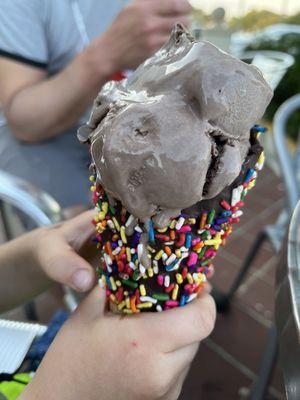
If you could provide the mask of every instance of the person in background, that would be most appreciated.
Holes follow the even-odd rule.
[[[58,399],[113,400],[174,400],[178,398],[185,378],[200,342],[212,332],[215,320],[215,306],[212,298],[205,289],[194,301],[182,308],[173,309],[160,313],[142,313],[124,318],[109,312],[104,288],[95,287],[71,317],[63,326],[45,356],[33,379],[18,398],[20,400],[54,400]],[[92,288],[95,283],[95,276],[92,267],[82,254],[91,255],[88,244],[94,229],[90,223],[93,210],[62,224],[36,230],[0,246],[0,313],[17,305],[46,289],[54,281],[69,285],[73,288],[82,291]]]
[[[187,0],[80,0],[0,0],[0,100],[7,123],[0,128],[0,168],[27,180],[51,194],[62,207],[69,207],[79,204],[89,204],[89,197],[87,164],[89,160],[88,149],[77,142],[76,133],[79,124],[88,119],[87,110],[104,83],[117,73],[137,67],[141,62],[151,55],[167,41],[173,25],[177,22],[187,24],[191,8]]]

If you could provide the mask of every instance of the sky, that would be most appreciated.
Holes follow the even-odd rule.
[[[242,15],[253,8],[258,9],[266,9],[281,14],[281,13],[288,14],[293,14],[300,11],[300,0],[208,0],[189,0],[192,5],[201,9],[206,12],[210,12],[219,7],[224,7],[228,16]]]

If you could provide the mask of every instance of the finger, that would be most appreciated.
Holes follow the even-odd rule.
[[[152,0],[152,5],[151,3],[152,10],[156,12],[159,15],[169,15],[173,16],[186,15],[190,14],[192,12],[192,8],[188,1],[184,0],[163,0],[165,1],[157,0]]]
[[[216,317],[216,308],[213,298],[208,294],[203,291],[200,296],[186,306],[177,308],[159,313],[149,313],[140,320],[136,319],[146,333],[150,335],[162,351],[167,352],[174,351],[180,348],[193,343],[198,342],[207,337],[211,332],[214,326]]]
[[[95,215],[95,210],[89,210],[70,220],[61,225],[62,232],[65,237],[67,241],[72,247],[76,251],[80,250],[83,244],[94,234],[95,230],[94,225],[91,223]]]
[[[40,260],[40,264],[48,276],[55,281],[69,286],[80,292],[89,290],[95,281],[95,273],[90,264],[77,254],[70,245],[66,242],[62,236],[52,232],[47,239],[43,240],[39,253]]]
[[[106,295],[105,286],[101,287],[97,284],[92,290],[86,297],[77,309],[75,314],[79,314],[81,318],[84,317],[84,318],[93,319],[102,316],[105,312],[107,308],[107,299]]]

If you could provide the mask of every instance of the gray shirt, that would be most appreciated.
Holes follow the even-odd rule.
[[[0,57],[11,59],[38,68],[45,69],[50,77],[60,71],[94,38],[107,29],[117,14],[129,0],[0,0]],[[26,144],[15,139],[4,121],[0,126],[0,168],[27,180],[33,183],[50,194],[64,207],[80,204],[90,204],[87,163],[89,162],[88,148],[79,144],[76,135],[77,126],[65,133],[50,140],[35,144]]]

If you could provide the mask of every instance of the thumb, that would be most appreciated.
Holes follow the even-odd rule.
[[[76,253],[71,246],[58,235],[52,235],[45,241],[40,249],[40,263],[46,274],[55,281],[72,287],[74,290],[82,292],[89,290],[95,281],[95,272],[90,264]]]

